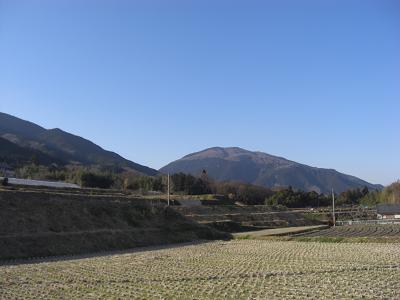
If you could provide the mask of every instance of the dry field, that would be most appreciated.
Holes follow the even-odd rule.
[[[51,262],[0,266],[0,299],[335,299],[365,298],[370,299],[400,299],[400,245],[395,243],[389,244],[323,243],[284,241],[246,240],[234,240],[229,242],[214,242],[155,250]]]

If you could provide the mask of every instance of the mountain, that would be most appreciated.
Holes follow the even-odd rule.
[[[341,192],[351,188],[363,187],[366,186],[370,189],[381,189],[382,186],[369,183],[356,177],[340,173],[335,170],[312,167],[279,157],[260,152],[253,152],[235,147],[227,148],[215,147],[188,155],[161,168],[159,172],[166,173],[176,173],[181,172],[196,175],[201,174],[202,170],[206,170],[209,176],[218,181],[239,181],[267,187],[270,188],[288,186],[307,191],[313,190],[322,193],[329,193],[333,187],[336,192]]]
[[[147,175],[157,175],[159,171],[141,165],[128,160],[113,152],[105,150],[92,142],[81,137],[71,134],[60,129],[47,129],[35,124],[4,113],[0,113],[0,137],[3,139],[13,143],[24,157],[32,156],[34,153],[36,158],[42,159],[46,162],[50,161],[63,164],[96,165],[107,167],[120,168],[141,173]],[[7,147],[12,147],[9,143]],[[6,142],[2,141],[3,145]],[[8,153],[3,153],[4,156]]]
[[[22,165],[31,163],[33,159],[42,165],[49,165],[55,163],[61,165],[65,164],[66,162],[56,158],[50,156],[37,150],[28,148],[21,147],[5,139],[0,137],[0,163],[5,162],[12,167],[16,167]]]

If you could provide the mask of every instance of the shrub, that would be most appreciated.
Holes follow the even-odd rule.
[[[109,188],[113,185],[114,181],[114,180],[110,175],[94,174],[96,173],[86,172],[88,173],[83,173],[81,176],[81,180],[82,186],[86,187],[97,188]]]
[[[6,176],[4,179],[3,177],[2,184],[3,186],[7,186],[8,184],[8,179]]]

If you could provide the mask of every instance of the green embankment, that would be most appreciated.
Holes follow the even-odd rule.
[[[98,196],[50,193],[46,192],[0,191],[0,259],[5,259],[75,254],[124,249],[144,246],[212,239],[229,239],[230,235],[197,223],[188,219],[159,202],[136,199],[120,196]]]

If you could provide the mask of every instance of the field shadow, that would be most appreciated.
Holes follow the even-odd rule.
[[[0,266],[12,266],[28,264],[35,264],[53,262],[65,261],[86,259],[100,257],[106,257],[110,256],[119,255],[147,252],[168,249],[176,249],[185,247],[198,245],[211,243],[216,241],[208,240],[199,240],[197,241],[187,242],[167,244],[150,246],[146,246],[134,248],[119,250],[101,251],[97,252],[87,253],[72,255],[65,255],[55,256],[41,257],[23,258],[4,260],[0,260]]]

